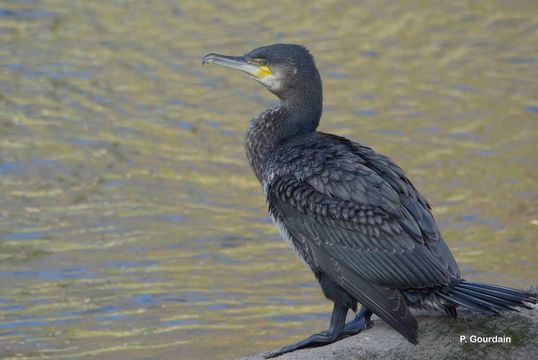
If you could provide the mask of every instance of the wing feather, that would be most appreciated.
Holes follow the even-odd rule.
[[[318,133],[319,139],[311,136],[303,141],[297,140],[281,147],[282,151],[274,155],[270,179],[265,188],[271,214],[284,224],[293,238],[316,243],[323,252],[353,273],[378,285],[399,289],[436,287],[446,285],[459,276],[459,271],[451,254],[439,233],[427,202],[404,175],[403,171],[389,159],[366,148],[339,137]],[[317,266],[314,254],[308,253],[308,261],[313,269]],[[331,142],[331,146],[322,147],[314,146],[313,142]]]

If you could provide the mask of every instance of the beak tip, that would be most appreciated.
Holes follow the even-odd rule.
[[[255,74],[258,69],[258,67],[249,63],[247,58],[243,56],[231,56],[221,55],[213,53],[209,53],[202,58],[202,65],[209,64],[213,64],[223,66],[225,67],[242,71],[252,75]]]
[[[209,63],[213,62],[214,56],[214,55],[215,54],[211,53],[206,55],[202,58],[201,64],[202,62],[202,65],[205,65]]]

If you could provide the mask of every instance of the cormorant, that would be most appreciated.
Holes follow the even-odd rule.
[[[451,317],[457,318],[456,306],[463,306],[487,315],[496,315],[502,310],[513,310],[536,302],[535,294],[500,286],[468,281],[461,278],[457,263],[439,232],[428,202],[416,189],[400,167],[387,157],[369,148],[339,136],[316,131],[322,112],[322,83],[312,56],[304,46],[290,44],[276,44],[257,48],[240,57],[207,54],[201,64],[213,63],[247,73],[280,99],[280,105],[263,111],[251,120],[246,135],[245,144],[248,161],[264,190],[269,212],[281,234],[315,274],[325,296],[334,303],[329,329],[267,355],[274,357],[302,348],[325,345],[368,328],[370,316],[374,313],[389,324],[413,344],[417,344],[417,321],[408,308],[413,307],[443,310]],[[353,321],[345,324],[348,309],[357,310],[357,303],[363,305]]]

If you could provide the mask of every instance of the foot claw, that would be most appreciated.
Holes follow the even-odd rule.
[[[263,355],[264,359],[269,359],[277,357],[281,355],[281,353],[277,351],[273,352],[271,352]]]
[[[263,358],[267,359],[274,358],[297,350],[312,347],[324,346],[335,342],[349,336],[357,334],[371,326],[371,319],[370,321],[371,312],[367,309],[363,307],[355,319],[342,327],[337,328],[337,331],[332,325],[330,329],[314,334],[303,340],[296,343],[284,347],[279,350],[265,354]],[[345,317],[345,312],[342,320],[343,321]]]

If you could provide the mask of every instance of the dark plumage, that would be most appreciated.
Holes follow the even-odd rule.
[[[417,307],[444,310],[449,316],[456,317],[456,307],[461,305],[486,314],[496,314],[500,311],[535,302],[535,296],[524,291],[462,280],[455,260],[439,232],[427,201],[414,187],[401,168],[388,158],[369,148],[341,137],[316,131],[322,113],[322,89],[320,77],[312,57],[304,47],[298,45],[278,44],[258,48],[241,57],[229,57],[213,54],[204,57],[203,63],[212,62],[246,72],[281,99],[280,106],[266,110],[251,120],[245,139],[248,161],[265,191],[270,214],[283,236],[315,274],[326,297],[335,303],[329,329],[268,355],[272,357],[301,348],[326,344],[359,332],[367,327],[372,311],[413,343],[417,343],[417,322],[408,307]],[[353,322],[344,325],[347,309],[356,310],[358,301],[363,307]]]

